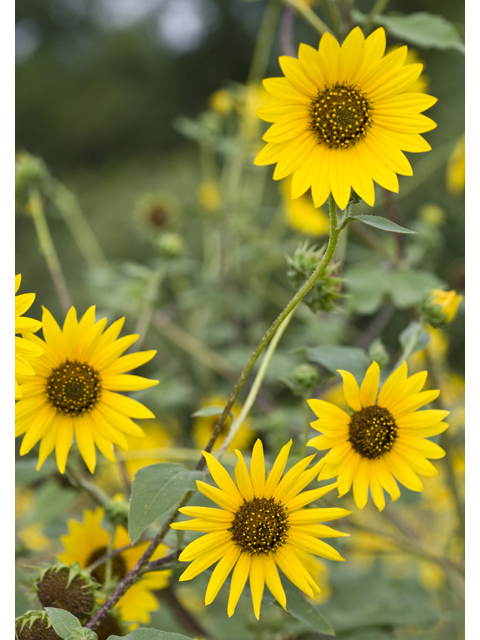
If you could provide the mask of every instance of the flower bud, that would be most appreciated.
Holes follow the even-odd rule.
[[[57,635],[46,612],[44,611],[29,611],[15,620],[15,636],[16,640],[60,640],[60,636]]]
[[[104,508],[105,516],[113,526],[122,525],[126,528],[128,527],[129,503],[123,499],[113,498]]]
[[[26,206],[30,193],[31,189],[37,189],[41,194],[45,194],[49,187],[50,174],[43,160],[27,153],[17,153],[15,159],[15,196],[16,208],[22,211],[26,211]]]
[[[174,233],[165,233],[157,238],[156,245],[159,252],[164,258],[171,259],[175,259],[181,257],[185,251],[185,243],[183,238],[181,235]]]
[[[333,311],[338,309],[335,303],[339,298],[344,297],[341,293],[343,278],[339,277],[338,265],[331,262],[309,292],[303,297],[303,302],[308,305],[313,312],[323,311],[328,312]],[[324,247],[316,251],[315,246],[308,248],[308,243],[299,246],[292,257],[287,256],[287,262],[288,266],[287,275],[290,284],[295,291],[298,291],[305,282],[312,274],[322,259]]]
[[[133,217],[137,228],[141,235],[150,240],[156,239],[159,235],[171,229],[174,224],[178,219],[179,215],[178,206],[175,200],[169,195],[161,193],[148,193],[141,196],[134,206]]]
[[[44,570],[36,584],[37,596],[41,604],[45,607],[51,607],[63,609],[68,611],[77,617],[86,617],[92,612],[94,605],[94,592],[97,585],[91,578],[89,573],[81,569],[78,563],[71,568],[58,561],[58,563]]]
[[[302,396],[311,394],[312,390],[320,384],[321,377],[316,367],[311,364],[305,363],[294,368],[291,374],[292,390],[296,395]]]
[[[458,307],[463,297],[454,290],[446,291],[437,289],[429,292],[420,303],[419,311],[425,321],[435,328],[442,328],[451,322],[454,318],[457,312]]]
[[[373,363],[375,360],[379,366],[382,367],[386,366],[389,362],[390,358],[383,343],[380,338],[376,338],[370,345],[368,352],[369,357]]]

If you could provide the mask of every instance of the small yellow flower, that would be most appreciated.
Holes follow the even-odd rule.
[[[34,344],[26,338],[37,331],[42,327],[42,323],[34,319],[22,316],[33,304],[35,297],[34,293],[15,296],[15,400],[22,398],[22,390],[17,380],[17,377],[25,376],[29,377],[35,375],[32,359],[38,358],[43,352],[43,348],[36,344]],[[21,284],[21,274],[15,275],[15,295]],[[23,337],[16,336],[21,333]]]
[[[322,209],[315,208],[309,194],[305,194],[296,199],[292,198],[291,191],[292,178],[288,177],[281,183],[281,191],[284,208],[287,221],[291,228],[310,236],[318,237],[328,235],[329,231],[329,219]]]
[[[463,135],[456,144],[450,157],[447,165],[446,176],[447,187],[448,191],[454,195],[459,195],[463,193],[465,188],[465,135]]]
[[[235,470],[236,484],[225,469],[211,454],[203,452],[211,475],[219,489],[197,480],[197,489],[222,508],[218,509],[206,507],[183,507],[180,512],[195,519],[172,524],[172,528],[207,533],[188,545],[178,559],[191,563],[180,577],[180,581],[190,580],[218,562],[210,578],[205,597],[206,606],[213,601],[233,568],[227,614],[232,617],[248,577],[255,616],[259,619],[261,602],[265,584],[284,609],[288,605],[278,571],[278,567],[291,582],[310,597],[320,590],[304,559],[304,554],[324,557],[333,560],[344,560],[335,549],[318,538],[323,537],[339,537],[345,535],[321,523],[347,516],[352,513],[341,508],[309,509],[303,508],[332,490],[337,484],[330,485],[301,493],[319,472],[321,462],[306,470],[314,455],[298,462],[283,476],[292,441],[283,447],[274,464],[270,474],[266,477],[262,442],[258,439],[253,448],[250,473],[240,451],[235,450],[238,460]]]
[[[66,564],[71,565],[78,561],[82,569],[86,569],[91,564],[105,555],[111,535],[101,525],[101,521],[104,516],[103,508],[98,507],[94,512],[85,509],[83,523],[73,520],[68,521],[69,534],[60,537],[66,551],[58,555],[59,559]],[[150,623],[150,612],[159,609],[159,604],[153,592],[168,587],[168,581],[171,571],[156,571],[144,574],[141,579],[132,585],[115,606],[119,608],[122,619],[133,622]],[[115,531],[113,543],[113,550],[126,546],[130,547],[112,559],[112,570],[113,578],[119,581],[125,577],[138,561],[149,545],[148,541],[132,546],[127,531],[123,526],[119,525]],[[106,568],[103,563],[92,572],[92,577],[103,585],[106,577]],[[159,559],[165,555],[166,549],[165,545],[160,545],[153,554],[152,560]]]
[[[430,302],[434,305],[439,305],[445,317],[447,323],[450,323],[454,318],[457,312],[459,305],[463,298],[463,295],[457,294],[455,290],[445,291],[437,289],[430,292]]]
[[[208,416],[195,416],[193,426],[193,437],[196,448],[203,449],[208,443],[212,435],[214,429],[222,410],[219,410],[218,415]],[[254,433],[250,419],[246,418],[241,428],[237,433],[227,449],[232,452],[235,448],[243,449],[248,448],[251,444],[254,437]],[[227,403],[228,397],[220,395],[212,395],[201,402],[200,408],[212,406],[224,407]],[[221,446],[227,435],[230,427],[231,417],[229,414],[218,436],[214,445],[213,450],[217,450]],[[237,419],[242,409],[242,405],[236,401],[231,410],[231,414]]]
[[[234,102],[230,93],[226,90],[221,89],[214,92],[210,95],[209,100],[209,105],[210,109],[222,115],[227,115],[232,110]]]
[[[48,310],[43,308],[43,340],[32,334],[26,335],[30,343],[43,349],[44,353],[36,359],[35,376],[21,376],[23,396],[16,404],[16,437],[25,433],[20,450],[20,455],[26,454],[40,441],[38,469],[55,447],[58,467],[63,474],[74,434],[81,455],[92,474],[96,464],[96,445],[109,460],[115,461],[113,442],[125,450],[129,449],[124,433],[143,437],[143,432],[131,419],[155,418],[144,405],[120,393],[145,389],[159,382],[126,373],[152,359],[156,352],[148,351],[121,355],[138,339],[138,335],[130,335],[117,339],[125,319],[116,320],[105,332],[107,318],[95,322],[95,307],[91,306],[79,321],[74,306],[67,314],[62,330]]]
[[[219,189],[217,183],[212,181],[206,181],[201,183],[197,193],[198,198],[204,209],[210,213],[215,213],[220,208],[221,201]]]
[[[28,549],[41,552],[46,550],[50,545],[50,541],[44,534],[43,525],[37,522],[31,524],[26,527],[19,530],[17,536],[25,546]]]
[[[353,483],[353,494],[357,508],[362,509],[367,502],[369,488],[374,502],[380,511],[385,507],[384,488],[394,501],[401,495],[395,478],[410,490],[422,492],[423,486],[417,475],[432,476],[439,473],[427,458],[441,458],[446,454],[438,445],[426,438],[443,432],[449,426],[442,420],[448,415],[448,411],[434,410],[416,411],[421,407],[431,402],[438,397],[440,391],[422,391],[428,373],[424,371],[407,378],[407,363],[405,362],[391,374],[382,387],[377,399],[380,369],[377,363],[372,362],[360,387],[352,374],[346,371],[339,370],[343,380],[345,398],[353,411],[352,416],[334,405],[322,400],[314,399],[308,401],[311,408],[318,418],[311,426],[324,434],[309,440],[308,445],[320,450],[331,450],[322,458],[323,466],[319,475],[319,480],[338,477],[340,496],[346,495]]]

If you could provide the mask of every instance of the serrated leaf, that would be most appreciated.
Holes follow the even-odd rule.
[[[50,607],[44,607],[52,623],[52,625],[56,633],[63,639],[73,630],[82,626],[80,622],[76,617],[66,610]]]
[[[371,361],[364,350],[356,347],[333,345],[324,345],[307,349],[307,356],[310,361],[318,363],[322,365],[334,374],[339,369],[344,369],[351,372],[356,377],[363,377]]]
[[[191,417],[205,417],[218,416],[223,413],[224,407],[216,405],[212,405],[210,406],[204,407],[195,412],[191,414]]]
[[[308,602],[294,586],[285,581],[283,584],[287,600],[287,611],[293,616],[311,628],[314,632],[335,636],[335,632],[333,627],[320,610],[319,606]]]
[[[132,488],[129,516],[129,535],[133,545],[136,542],[145,529],[161,516],[172,509],[182,499],[186,492],[196,488],[195,480],[203,477],[202,473],[189,471],[183,465],[166,463],[160,463],[139,469],[135,475]]]
[[[415,343],[410,353],[414,353],[416,351],[425,349],[428,345],[430,341],[430,334],[425,330],[421,324],[413,320],[402,332],[399,337],[399,342],[404,350],[413,338],[415,334],[417,335]]]
[[[425,48],[448,49],[453,49],[463,53],[465,52],[465,47],[460,35],[451,22],[441,15],[437,15],[424,12],[419,12],[406,15],[388,16],[382,15],[378,15],[373,18],[374,23],[383,27],[392,35],[403,41]]]
[[[120,638],[120,636],[110,636],[108,640],[192,640],[188,637],[180,634],[153,629],[136,629],[132,632]]]
[[[403,227],[396,224],[387,219],[380,216],[368,215],[359,215],[354,217],[354,220],[362,222],[370,226],[383,230],[397,233],[408,234],[415,234],[416,232]]]

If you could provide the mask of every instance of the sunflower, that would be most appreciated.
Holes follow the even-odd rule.
[[[454,195],[461,195],[465,189],[465,134],[463,134],[455,146],[447,164],[446,177],[447,188],[450,193]]]
[[[350,415],[338,407],[326,401],[315,399],[307,401],[319,419],[311,423],[312,427],[324,434],[309,440],[308,445],[320,450],[331,449],[322,460],[323,465],[318,480],[338,477],[340,497],[345,495],[353,485],[353,492],[356,505],[361,510],[367,502],[369,488],[374,502],[380,511],[385,507],[383,488],[389,493],[394,502],[401,495],[395,479],[411,490],[422,491],[423,487],[417,473],[426,476],[436,475],[437,471],[427,458],[438,459],[446,454],[438,445],[426,438],[443,432],[448,426],[443,420],[450,412],[441,410],[427,410],[416,412],[419,408],[435,400],[440,392],[436,390],[422,391],[428,372],[421,372],[408,377],[406,361],[390,375],[381,389],[376,403],[380,369],[374,361],[369,368],[360,388],[352,374],[341,370],[345,399],[354,412]]]
[[[438,289],[430,291],[431,303],[433,305],[438,305],[445,318],[446,323],[450,323],[454,318],[457,312],[459,305],[463,298],[463,295],[457,294],[455,290],[445,291]]]
[[[59,559],[66,564],[71,565],[77,562],[85,569],[104,556],[110,541],[110,535],[101,525],[101,521],[104,516],[104,510],[99,506],[95,511],[85,510],[83,516],[83,523],[73,520],[68,521],[69,533],[60,538],[65,548],[65,552],[58,555]],[[147,573],[137,582],[130,586],[128,590],[121,598],[115,606],[119,608],[121,617],[126,621],[146,623],[150,622],[150,612],[159,609],[159,604],[152,592],[167,587],[171,571],[156,571]],[[112,559],[111,572],[114,578],[119,581],[127,575],[143,554],[150,543],[146,541],[127,549]],[[132,545],[127,532],[123,526],[119,525],[115,530],[113,544],[113,550]],[[92,571],[92,577],[103,586],[106,575],[106,566],[102,564]],[[165,545],[160,545],[153,554],[152,560],[158,559],[164,556],[166,549]]]
[[[282,478],[292,441],[283,447],[266,479],[262,441],[257,440],[253,448],[250,475],[240,450],[234,451],[239,459],[235,468],[236,485],[221,464],[210,454],[203,452],[210,472],[219,489],[197,480],[198,490],[219,505],[221,509],[202,507],[183,507],[180,512],[195,519],[172,524],[173,529],[198,531],[208,533],[188,545],[179,557],[180,561],[193,561],[180,577],[180,581],[190,580],[218,561],[209,581],[205,598],[206,605],[211,604],[233,568],[227,614],[231,617],[248,578],[249,578],[255,617],[259,618],[262,597],[265,583],[278,602],[286,608],[286,597],[276,566],[302,591],[311,597],[320,590],[311,574],[303,552],[335,560],[344,560],[337,551],[317,537],[338,537],[346,535],[320,523],[343,517],[352,513],[341,508],[303,509],[306,505],[318,499],[336,487],[338,483],[300,493],[318,473],[321,462],[306,470],[314,456],[310,456],[294,465]]]
[[[220,409],[217,415],[209,416],[196,416],[194,420],[192,433],[195,444],[198,448],[203,448],[208,444],[220,415],[223,409]],[[244,449],[250,446],[254,438],[254,434],[250,419],[247,418],[243,423],[242,427],[235,436],[228,448],[228,451],[232,451],[236,448]],[[211,406],[215,406],[224,407],[229,399],[225,396],[219,395],[212,395],[202,401],[200,408]],[[214,451],[220,447],[228,434],[231,420],[231,415],[229,415],[226,420],[217,438],[213,448]],[[231,413],[235,419],[239,416],[242,409],[242,405],[236,402],[231,409]]]
[[[43,348],[44,353],[36,359],[36,375],[21,377],[23,397],[16,405],[16,436],[26,433],[20,449],[20,455],[27,454],[40,439],[38,469],[56,446],[56,457],[59,470],[64,474],[68,453],[72,444],[74,434],[81,454],[90,471],[94,472],[96,461],[95,444],[110,461],[115,461],[113,442],[126,451],[128,446],[124,433],[142,437],[144,432],[130,418],[154,418],[153,414],[139,402],[115,392],[140,390],[155,385],[156,381],[137,376],[124,374],[150,360],[157,352],[149,351],[120,355],[138,339],[138,335],[128,335],[117,340],[125,318],[117,320],[104,332],[107,322],[105,318],[95,323],[95,307],[91,306],[78,323],[76,310],[73,306],[67,314],[62,331],[48,310],[44,308],[42,320],[44,341],[31,333],[26,336],[32,345]]]
[[[35,296],[34,292],[15,296],[15,334],[20,333],[24,334],[24,338],[15,336],[15,400],[22,398],[22,391],[16,377],[35,375],[35,371],[31,365],[31,359],[40,356],[43,352],[42,348],[26,339],[27,334],[33,333],[39,330],[43,326],[41,322],[31,318],[22,317],[34,302]],[[15,295],[21,284],[21,274],[15,275]]]
[[[428,151],[431,147],[419,134],[435,128],[436,124],[420,113],[435,104],[436,99],[423,93],[412,93],[411,87],[422,71],[422,64],[404,65],[408,47],[402,47],[385,56],[386,39],[384,29],[380,28],[365,39],[360,27],[355,27],[341,46],[329,32],[322,36],[318,51],[304,43],[300,45],[298,59],[282,55],[279,61],[285,77],[264,79],[264,87],[272,97],[257,113],[263,120],[273,123],[264,136],[267,144],[254,161],[258,165],[277,164],[273,177],[278,181],[293,173],[292,197],[299,197],[311,187],[315,207],[322,206],[331,191],[338,206],[343,210],[350,199],[351,188],[370,205],[374,204],[374,181],[388,190],[398,192],[397,174],[412,175],[412,169],[402,151],[417,152]]]

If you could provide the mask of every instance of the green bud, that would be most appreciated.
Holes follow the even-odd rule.
[[[168,259],[174,259],[182,256],[185,251],[185,243],[183,238],[181,235],[174,233],[164,233],[158,237],[156,241],[156,245],[160,255]]]
[[[17,153],[15,160],[15,195],[16,209],[26,212],[28,199],[32,189],[36,189],[42,194],[48,193],[50,185],[50,174],[43,160],[27,153]]]
[[[16,640],[60,640],[60,636],[57,635],[47,614],[45,611],[32,611],[32,610],[15,619],[15,636]]]
[[[66,640],[98,640],[98,637],[95,631],[85,627],[78,627],[69,632],[65,639]]]
[[[437,289],[431,291],[423,297],[419,305],[418,310],[423,321],[428,323],[434,328],[443,328],[453,320],[457,312],[459,304],[464,296],[457,294],[455,290],[447,291]]]
[[[382,367],[386,366],[389,362],[390,358],[383,343],[380,338],[376,338],[370,345],[368,350],[368,354],[372,362],[376,361],[379,366]]]
[[[306,363],[298,366],[293,369],[291,376],[293,387],[299,391],[310,393],[313,388],[317,387],[320,383],[321,377],[317,369],[314,365]]]
[[[303,302],[309,306],[312,311],[316,313],[321,311],[330,312],[338,309],[335,303],[339,298],[345,297],[341,293],[343,278],[339,277],[338,268],[338,264],[330,263],[312,288],[303,299]],[[315,246],[308,248],[308,241],[299,246],[292,257],[287,256],[287,277],[292,288],[297,292],[305,282],[312,274],[322,259],[325,247],[317,250]]]
[[[122,499],[112,499],[104,508],[105,516],[110,523],[115,526],[122,525],[126,528],[128,528],[129,504],[128,502]]]

